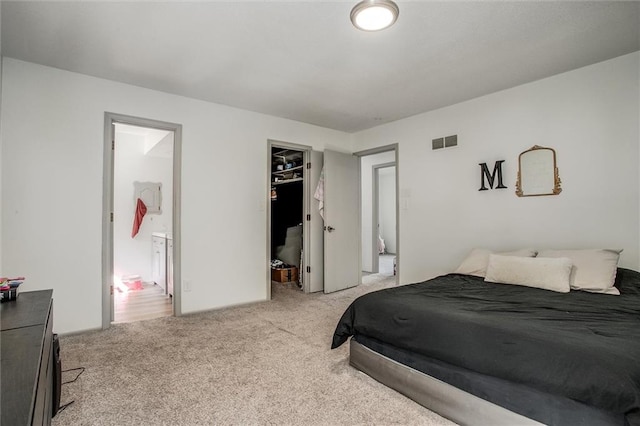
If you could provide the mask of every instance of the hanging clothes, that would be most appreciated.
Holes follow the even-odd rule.
[[[137,234],[142,223],[144,217],[147,212],[147,208],[144,202],[139,198],[137,200],[132,231],[131,237],[134,238]]]
[[[314,194],[314,198],[320,202],[318,207],[320,215],[324,221],[324,171],[325,173],[324,166],[321,171],[319,180],[316,188]]]

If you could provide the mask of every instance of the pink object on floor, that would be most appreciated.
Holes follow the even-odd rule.
[[[128,291],[135,290],[142,290],[143,288],[142,278],[138,275],[130,275],[128,276],[123,276],[121,279],[122,285],[123,283],[126,287]]]
[[[125,282],[125,284],[129,290],[142,290],[143,288],[142,282],[139,280],[135,280],[137,281]]]

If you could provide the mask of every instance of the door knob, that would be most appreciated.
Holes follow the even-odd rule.
[[[325,226],[325,230],[328,230],[326,231],[331,232],[335,230],[336,229],[331,226]]]

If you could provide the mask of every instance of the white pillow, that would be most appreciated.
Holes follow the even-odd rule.
[[[572,268],[572,264],[570,258],[539,258],[506,256],[490,254],[485,281],[497,283],[518,285],[543,289],[564,293],[570,292],[570,279]]]
[[[622,249],[586,249],[582,250],[545,250],[539,253],[539,257],[553,258],[564,257],[571,259],[573,266],[573,270],[571,276],[571,289],[599,293],[618,295],[620,294],[619,290],[614,285],[619,257]]]
[[[491,250],[477,248],[472,250],[462,263],[453,273],[476,276],[484,278],[486,274],[487,266],[489,262],[489,257],[492,252]],[[502,255],[507,256],[535,257],[537,253],[534,249],[521,249],[515,251],[498,253]]]

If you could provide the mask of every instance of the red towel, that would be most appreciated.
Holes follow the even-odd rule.
[[[142,223],[144,217],[147,211],[147,207],[139,197],[137,200],[137,204],[134,219],[132,233],[131,237],[134,238],[137,234]]]

